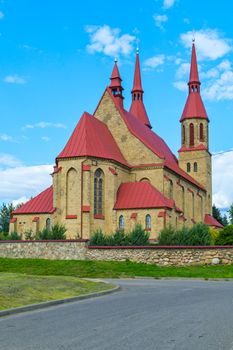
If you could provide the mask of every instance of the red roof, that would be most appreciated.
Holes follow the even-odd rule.
[[[163,139],[145,125],[133,115],[122,108],[120,108],[113,97],[108,87],[107,90],[112,98],[117,108],[128,128],[131,133],[145,144],[149,148],[160,158],[163,160],[165,166],[181,176],[193,184],[200,188],[204,190],[204,187],[184,171],[179,167],[177,159]]]
[[[144,124],[150,128],[152,128],[143,102],[143,91],[142,87],[140,69],[139,56],[138,51],[136,55],[136,60],[134,78],[134,82],[133,87],[131,92],[132,94],[132,103],[130,109],[130,113],[134,115],[137,118]],[[136,98],[135,100],[134,96],[136,92]],[[138,100],[137,94],[139,94],[139,98]]]
[[[175,156],[162,138],[159,136],[145,125],[132,114],[131,113],[126,111],[127,110],[123,110],[122,109],[121,114],[127,126],[131,133],[144,143],[147,147],[151,149],[153,153],[155,153],[158,157],[162,159],[167,160],[173,163],[177,163],[177,160]]]
[[[114,139],[107,126],[102,122],[96,118],[85,112],[78,123],[66,145],[62,152],[58,156],[57,158],[77,157],[84,156],[89,156],[108,159],[116,161],[120,163],[128,166],[128,164],[117,145]]]
[[[134,76],[134,80],[132,92],[143,92],[141,80],[140,66],[139,59],[139,55],[137,51],[136,58],[135,69]]]
[[[56,210],[53,206],[53,187],[51,186],[45,190],[35,197],[24,204],[19,208],[15,210],[12,214],[22,214],[43,213],[52,213]]]
[[[209,226],[212,226],[216,228],[223,228],[224,226],[217,221],[214,217],[208,214],[205,215],[204,223]]]
[[[193,42],[192,47],[191,63],[190,72],[189,83],[200,83],[199,78],[197,62],[196,53],[195,45]]]
[[[193,147],[187,147],[184,145],[180,148],[178,152],[184,152],[195,151],[199,151],[208,150],[206,146],[204,144],[200,144],[200,145]]]
[[[208,117],[202,100],[201,96],[199,92],[190,92],[188,96],[180,121],[183,121],[184,119],[197,118],[204,119],[208,119]]]
[[[117,199],[115,204],[114,209],[133,209],[154,208],[174,208],[174,201],[167,198],[160,192],[148,182],[129,182],[121,184],[118,190],[117,195]]]
[[[110,87],[117,87],[121,86],[121,83],[122,79],[121,79],[117,64],[117,61],[115,61],[115,62],[112,73],[110,79],[111,80]]]
[[[198,69],[197,61],[196,56],[195,44],[193,42],[192,49],[191,61],[190,70],[190,75],[188,84],[189,88],[189,93],[182,115],[180,121],[182,121],[186,119],[195,118],[205,119],[209,120],[201,97],[200,92],[200,86],[201,84],[199,80]]]

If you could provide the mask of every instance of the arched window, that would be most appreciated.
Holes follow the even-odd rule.
[[[66,180],[66,215],[76,215],[78,210],[79,200],[78,201],[79,196],[79,192],[78,179],[77,171],[73,168],[70,168],[67,173]]]
[[[182,208],[183,214],[185,211],[185,191],[183,186],[182,188]]]
[[[200,124],[200,130],[199,128],[200,134],[199,135],[200,141],[204,141],[204,134],[203,123]]]
[[[103,206],[104,188],[104,175],[102,170],[101,169],[97,169],[95,172],[94,177],[94,215],[103,215]]]
[[[125,226],[124,218],[123,215],[120,215],[119,220],[119,228],[120,230],[124,230]]]
[[[51,229],[51,220],[52,219],[48,218],[46,220],[46,230],[50,231]]]
[[[191,171],[191,167],[190,163],[187,163],[187,172],[190,172]]]
[[[198,166],[197,162],[194,162],[194,172],[197,172],[198,170]]]
[[[150,184],[150,180],[147,178],[143,178],[139,180],[141,181],[139,182],[149,182]]]
[[[137,99],[140,100],[140,94],[138,92],[137,97]]]
[[[195,216],[195,206],[194,197],[194,193],[192,193],[192,217],[194,220]]]
[[[190,143],[190,147],[194,146],[194,125],[192,122],[189,127],[189,131]]]
[[[185,127],[183,124],[182,129],[182,144],[185,144],[185,137],[186,139],[185,131]]]
[[[173,184],[172,180],[169,180],[169,198],[172,199],[173,199]]]
[[[145,218],[145,228],[149,230],[151,229],[151,217],[148,213]]]
[[[133,99],[136,100],[136,93],[133,94]]]

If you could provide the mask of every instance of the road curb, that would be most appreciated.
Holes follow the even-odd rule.
[[[120,290],[122,289],[118,285],[111,289],[93,293],[82,295],[75,297],[66,298],[58,300],[56,300],[34,304],[29,305],[10,309],[0,311],[0,318],[6,316],[12,315],[29,311],[37,310],[49,307],[73,302],[81,300],[103,296],[109,294],[111,294]],[[107,284],[111,284],[109,282],[103,281],[101,281]]]

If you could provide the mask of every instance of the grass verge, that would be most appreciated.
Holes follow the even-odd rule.
[[[113,278],[136,277],[152,277],[156,278],[165,277],[203,278],[233,278],[233,265],[205,266],[168,267],[164,267],[140,263],[135,263],[128,261],[123,262],[105,261],[76,261],[72,260],[68,261],[58,260],[21,259],[14,259],[0,258],[0,272],[6,272],[21,273],[29,275],[66,276],[70,276],[86,278]]]
[[[113,285],[111,285],[99,282],[98,283],[80,279],[76,277],[58,276],[39,276],[25,275],[18,273],[0,273],[0,310],[2,310],[48,301],[62,299],[97,292],[113,288]]]

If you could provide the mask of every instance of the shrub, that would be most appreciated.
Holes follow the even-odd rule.
[[[50,239],[55,240],[64,240],[66,239],[66,235],[65,234],[67,230],[66,229],[64,225],[55,224],[52,228],[50,232]]]
[[[122,246],[127,245],[127,238],[128,238],[123,230],[117,230],[116,232],[109,236],[112,237],[109,239],[109,243],[111,243],[108,245]]]
[[[118,230],[112,234],[108,235],[105,235],[100,229],[96,231],[91,235],[90,244],[90,245],[97,246],[120,246],[145,245],[149,244],[149,233],[145,232],[141,225],[136,225],[134,229],[130,232],[126,233],[122,230]]]
[[[171,226],[167,227],[164,227],[166,228],[162,229],[159,235],[158,242],[161,245],[176,245],[176,234],[175,229]]]
[[[10,237],[7,239],[12,240],[21,240],[22,239],[21,234],[20,236],[17,232],[13,232],[11,233],[10,233],[8,237]]]
[[[209,230],[211,236],[212,242],[212,244],[217,244],[215,243],[218,237],[219,237],[220,232],[221,231],[214,228],[210,227]]]
[[[25,239],[28,240],[33,240],[34,239],[33,232],[32,230],[29,230],[25,232],[24,235]]]
[[[208,226],[202,223],[199,223],[190,228],[189,233],[188,245],[197,246],[207,246],[211,244],[211,237]]]
[[[136,224],[134,228],[131,232],[129,232],[126,238],[127,238],[128,244],[125,245],[139,245],[137,246],[144,245],[148,245],[149,243],[149,232],[145,231],[140,224]]]
[[[211,237],[208,226],[204,224],[200,223],[193,225],[193,227],[189,228],[184,227],[180,230],[176,230],[170,226],[171,227],[165,228],[160,232],[159,238],[158,240],[160,245],[179,245],[202,246],[206,246],[211,244]]]
[[[89,244],[95,246],[97,245],[98,246],[104,245],[102,246],[106,245],[106,238],[102,230],[100,229],[99,229],[94,232],[93,233],[91,236]]]
[[[216,238],[215,243],[217,245],[233,245],[233,225],[227,225],[229,226],[225,226],[220,232],[218,237]]]
[[[50,238],[50,231],[45,228],[41,231],[38,231],[36,235],[36,240],[49,240]]]
[[[62,240],[66,239],[66,234],[65,236],[66,229],[64,225],[56,224],[53,226],[52,226],[51,230],[49,230],[45,228],[37,233],[35,238],[38,240]]]
[[[0,232],[0,240],[5,240],[9,239],[9,233],[7,232]]]

